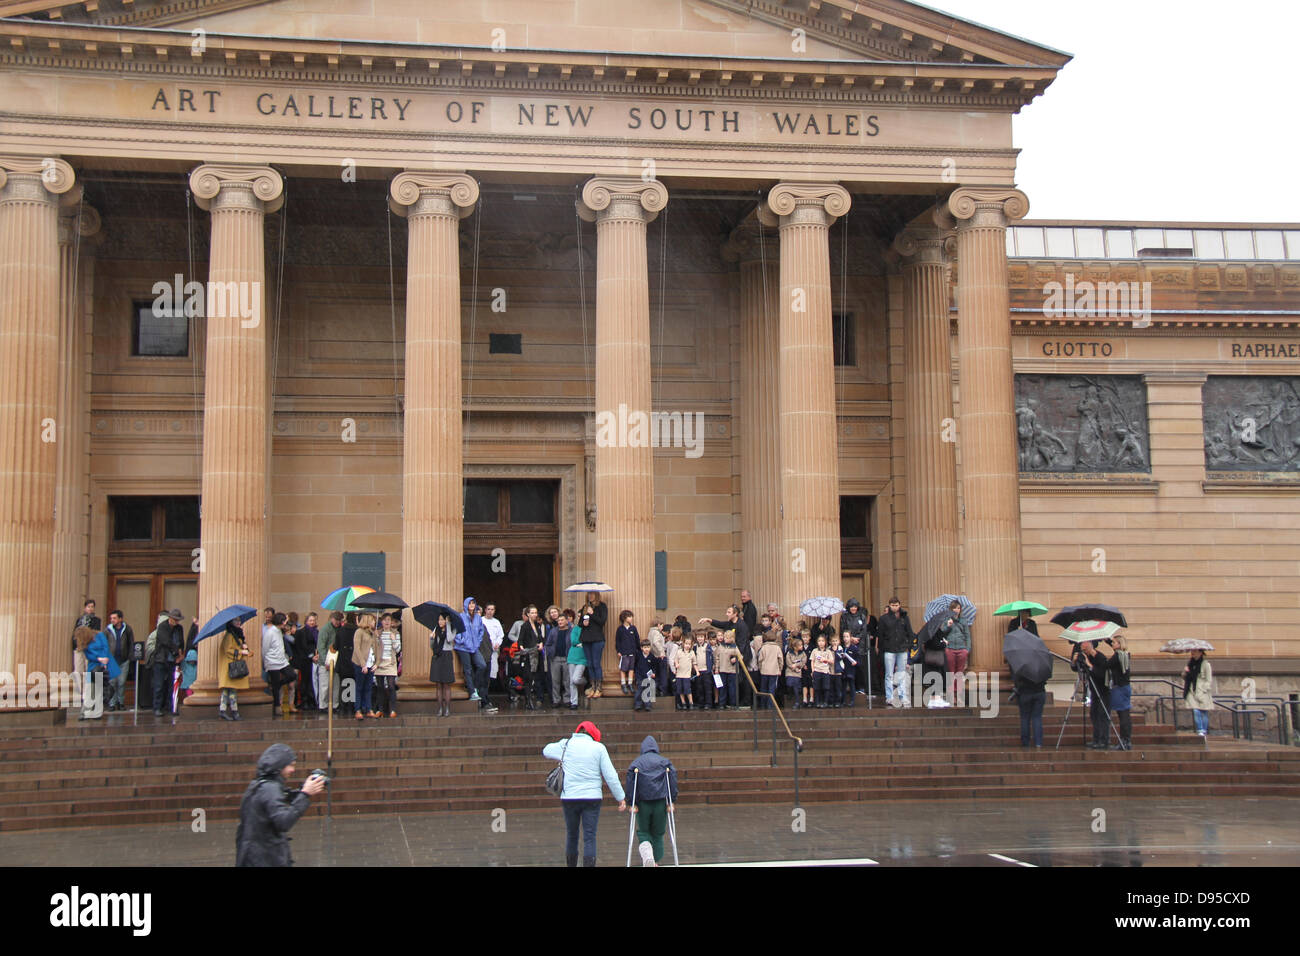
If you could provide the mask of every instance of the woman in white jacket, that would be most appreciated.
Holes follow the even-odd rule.
[[[580,825],[583,832],[583,866],[594,867],[596,863],[596,835],[602,797],[601,779],[619,801],[619,811],[626,811],[625,792],[604,745],[600,743],[600,731],[593,722],[584,721],[579,724],[571,738],[546,745],[542,755],[561,762],[564,769],[564,782],[561,799],[566,826],[566,864],[571,867],[577,866],[578,832]]]

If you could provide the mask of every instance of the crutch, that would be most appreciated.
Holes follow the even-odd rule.
[[[672,781],[670,777],[669,782],[669,800],[667,808],[667,816],[669,832],[673,848],[674,860],[674,866],[680,866],[675,821],[675,804],[671,797],[672,785]],[[675,774],[675,769],[670,766],[668,772],[670,774]]]
[[[630,867],[633,841],[635,836],[636,808],[636,798],[637,786],[639,779],[639,768],[634,768],[634,774],[632,796],[632,800],[629,810],[629,838],[626,867]]]

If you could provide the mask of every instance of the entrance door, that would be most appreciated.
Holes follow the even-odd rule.
[[[556,577],[559,543],[556,502],[559,488],[558,481],[474,480],[465,483],[464,578],[466,595],[474,595],[480,607],[495,603],[498,617],[507,631],[525,604],[537,604],[541,610],[557,600]]]

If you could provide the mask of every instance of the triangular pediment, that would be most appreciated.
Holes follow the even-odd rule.
[[[210,34],[493,49],[507,55],[538,51],[585,51],[665,57],[717,57],[774,60],[915,62],[930,65],[1026,65],[1059,68],[1070,56],[905,0],[823,2],[812,0],[501,0],[487,5],[480,0],[109,0],[55,3],[44,0],[0,0],[0,16],[125,28],[203,29]]]

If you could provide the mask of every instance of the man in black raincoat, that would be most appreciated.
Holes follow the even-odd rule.
[[[326,785],[324,778],[313,775],[306,780],[301,790],[290,790],[284,781],[294,772],[296,755],[288,745],[276,743],[268,747],[259,758],[256,779],[249,784],[241,801],[240,820],[236,834],[236,866],[291,866],[293,862],[290,852],[288,832],[310,805],[310,796],[318,795]]]

